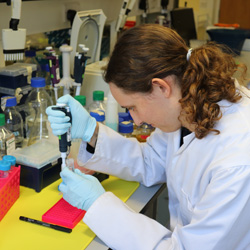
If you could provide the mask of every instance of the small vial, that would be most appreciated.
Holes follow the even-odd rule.
[[[3,179],[8,178],[10,169],[11,167],[11,163],[7,161],[1,160],[0,161],[0,179]]]
[[[128,121],[124,121],[120,123],[119,124],[119,133],[125,137],[128,138],[132,137],[133,129],[133,123],[132,123]]]
[[[16,158],[14,156],[10,155],[5,155],[4,157],[3,155],[3,160],[9,162],[10,162],[11,166],[10,172],[14,170],[14,168],[16,165]]]

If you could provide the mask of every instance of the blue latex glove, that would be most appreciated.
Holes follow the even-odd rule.
[[[63,103],[67,104],[70,108],[71,113],[72,117],[72,122],[71,135],[73,139],[79,138],[85,141],[89,142],[94,133],[96,126],[96,122],[95,118],[91,117],[85,108],[83,108],[81,104],[70,95],[66,95],[61,97],[57,101],[57,103]],[[62,111],[54,110],[52,109],[52,105],[45,110],[48,116],[48,120],[50,121],[53,134],[57,136],[66,133],[68,129],[71,125],[69,121],[69,117],[65,115]]]
[[[73,206],[83,210],[87,211],[97,198],[102,195],[105,191],[104,189],[96,177],[82,173],[78,168],[73,172],[66,167],[65,167],[60,174],[63,181],[59,186],[59,190],[63,193],[63,198],[69,203]]]

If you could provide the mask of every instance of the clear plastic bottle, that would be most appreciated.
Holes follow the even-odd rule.
[[[12,96],[5,96],[1,98],[1,104],[4,110],[5,117],[6,123],[6,128],[10,130],[15,136],[15,142],[16,148],[21,148],[22,146],[24,137],[23,136],[23,120],[21,114],[16,110],[17,100],[16,102],[16,97]]]
[[[128,121],[124,121],[120,123],[119,124],[119,133],[125,137],[127,138],[134,137],[132,136],[133,130],[133,123],[132,123]]]
[[[26,137],[29,138],[30,130],[32,128],[36,115],[36,111],[40,112],[41,107],[41,103],[43,103],[42,105],[44,110],[49,106],[53,105],[52,99],[46,91],[45,88],[46,82],[45,84],[45,79],[40,77],[36,77],[31,79],[31,85],[32,89],[27,98],[25,103],[28,107],[25,120]]]
[[[107,100],[106,113],[106,120],[105,122],[106,126],[107,126],[116,131],[118,131],[118,124],[119,120],[118,115],[118,104],[116,100],[114,98],[111,92],[109,91]]]
[[[29,124],[30,128],[30,132],[29,136],[28,145],[29,146],[40,140],[47,139],[49,139],[49,133],[48,126],[49,126],[48,122],[48,118],[46,112],[47,105],[47,101],[45,100],[40,102],[39,102],[35,108],[35,116],[30,119],[30,123],[32,120],[33,122]]]
[[[11,167],[11,163],[7,161],[3,160],[0,160],[0,180],[6,178],[8,178]]]
[[[93,91],[93,102],[89,105],[88,110],[90,112],[96,110],[100,110],[105,112],[104,97],[104,92],[102,91],[96,90],[98,91]]]
[[[0,158],[1,160],[4,155],[10,155],[14,152],[15,148],[15,138],[14,134],[5,127],[5,114],[1,113],[0,116]]]

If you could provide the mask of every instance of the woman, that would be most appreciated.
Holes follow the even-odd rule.
[[[105,78],[114,97],[121,106],[128,108],[136,124],[140,125],[143,121],[157,128],[146,142],[141,144],[134,140],[127,139],[101,124],[97,124],[79,104],[70,96],[61,97],[58,101],[68,103],[72,112],[72,136],[83,140],[78,156],[86,168],[114,175],[127,180],[138,181],[147,186],[166,182],[168,187],[171,230],[169,230],[150,218],[134,212],[110,192],[106,192],[94,177],[81,174],[79,170],[74,173],[66,169],[60,173],[64,183],[59,186],[64,198],[74,206],[87,211],[83,220],[108,246],[114,249],[188,249],[192,250],[209,249],[228,249],[237,250],[250,249],[250,218],[248,214],[250,209],[250,106],[249,91],[238,84],[233,77],[239,67],[230,55],[223,52],[219,46],[210,44],[191,50],[186,45],[182,38],[173,30],[157,25],[143,25],[127,30],[118,41],[105,71]],[[63,113],[48,108],[47,112],[53,131],[56,135],[64,133],[70,125]]]

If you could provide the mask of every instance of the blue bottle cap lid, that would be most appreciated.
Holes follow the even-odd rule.
[[[16,106],[17,104],[16,97],[12,96],[7,96],[3,98],[6,98],[6,102],[5,106],[8,107]]]
[[[6,171],[10,170],[11,166],[11,163],[7,161],[3,160],[0,160],[0,170],[5,171]]]
[[[119,118],[123,118],[125,122],[126,121],[129,121],[130,119],[130,114],[126,112],[120,112],[118,113],[119,117]]]
[[[105,119],[105,113],[101,111],[95,110],[97,111],[92,111],[91,110],[90,115],[96,119],[96,121],[101,122],[103,122]]]
[[[4,157],[3,155],[3,160],[6,161],[10,162],[12,167],[14,165],[16,164],[16,158],[14,156],[10,155],[5,155]]]
[[[132,123],[127,121],[122,121],[124,122],[119,123],[119,132],[122,133],[132,133],[133,131],[133,125]]]
[[[125,120],[123,118],[119,117],[119,123],[123,122]]]
[[[25,57],[35,57],[36,55],[36,51],[34,50],[26,50],[25,53]]]
[[[45,79],[46,78],[38,77],[35,77],[31,78],[31,87],[37,88],[44,87],[45,87],[46,84]]]

